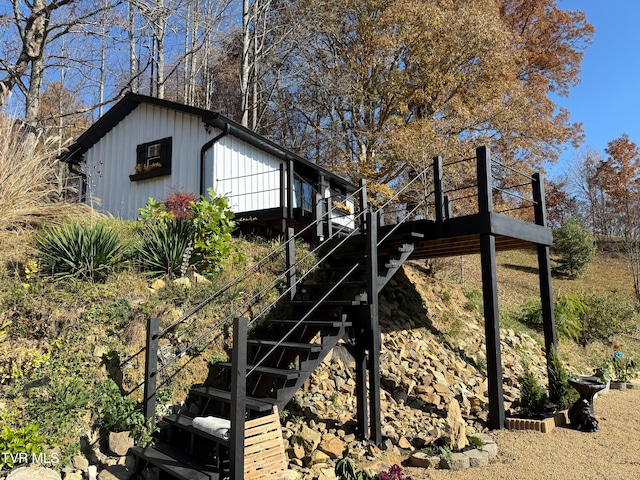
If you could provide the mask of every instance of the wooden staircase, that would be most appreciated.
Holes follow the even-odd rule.
[[[362,329],[357,327],[362,320],[360,309],[368,305],[369,296],[367,283],[368,269],[366,250],[366,235],[354,231],[352,237],[340,244],[340,240],[328,242],[321,251],[335,250],[318,267],[315,275],[298,283],[294,297],[283,299],[281,311],[285,312],[284,318],[268,318],[252,333],[244,346],[233,345],[246,353],[246,393],[245,397],[247,424],[283,410],[316,368],[340,341]],[[185,480],[223,479],[229,475],[229,439],[207,433],[193,426],[193,418],[212,416],[219,418],[230,418],[233,396],[231,381],[216,388],[209,386],[196,386],[191,388],[187,402],[189,412],[166,416],[160,426],[159,440],[156,446],[131,450],[139,460],[139,471],[153,465],[174,478]],[[390,237],[378,251],[375,294],[379,292],[394,275],[414,250],[414,243],[424,235],[404,229]],[[260,470],[247,454],[249,445],[245,443],[245,468],[249,465],[262,476],[251,477],[245,469],[245,478],[278,478],[281,472]],[[230,373],[234,367],[230,361],[217,366]],[[277,443],[278,439],[271,438],[269,445]]]
[[[358,435],[381,443],[379,358],[381,337],[378,319],[378,294],[407,260],[476,253],[481,255],[489,390],[489,423],[491,428],[502,428],[504,421],[495,263],[495,251],[516,248],[537,248],[544,310],[545,340],[548,349],[555,341],[549,261],[550,231],[545,225],[543,180],[537,173],[531,177],[535,223],[509,218],[493,210],[490,159],[488,149],[480,147],[475,158],[462,161],[477,161],[478,212],[452,219],[449,200],[442,188],[442,158],[435,157],[433,167],[434,191],[412,207],[406,206],[404,217],[394,225],[380,226],[380,210],[372,211],[367,205],[365,184],[360,187],[359,213],[354,217],[356,228],[336,232],[324,241],[317,252],[320,258],[311,275],[305,274],[297,279],[293,230],[289,229],[287,242],[282,245],[287,252],[286,271],[280,278],[288,287],[279,297],[279,316],[264,317],[248,337],[246,319],[234,318],[232,362],[218,364],[227,374],[226,382],[217,386],[194,386],[189,392],[187,412],[164,417],[156,446],[131,449],[138,459],[138,471],[156,467],[160,472],[160,478],[175,478],[183,480],[205,480],[253,478],[280,478],[286,468],[282,439],[275,432],[279,427],[277,412],[283,409],[332,349],[345,338],[354,347]],[[157,320],[149,319],[145,369],[145,412],[148,418],[155,418],[155,381],[161,371],[156,365],[158,338],[199,309],[203,303],[161,332],[157,333]],[[194,418],[210,416],[230,422],[230,435],[212,434],[194,426]],[[426,204],[434,215],[433,219],[415,219],[414,212]],[[420,180],[424,184],[428,167],[407,184]],[[198,339],[230,321],[228,317]],[[309,225],[317,232],[323,229],[319,222]],[[233,286],[232,281],[210,298]],[[237,278],[253,274],[250,268]],[[433,204],[426,202],[433,193]],[[392,200],[398,201],[401,189]],[[188,345],[185,352],[198,343]]]

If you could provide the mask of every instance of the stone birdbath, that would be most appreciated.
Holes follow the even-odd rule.
[[[598,420],[594,417],[593,402],[595,394],[605,389],[607,385],[596,381],[585,379],[571,378],[567,380],[569,384],[578,391],[580,397],[571,407],[568,413],[571,426],[576,429],[587,432],[596,432],[598,429]]]

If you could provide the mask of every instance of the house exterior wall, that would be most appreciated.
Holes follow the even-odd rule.
[[[206,156],[205,179],[205,188],[212,187],[216,194],[228,197],[233,211],[237,213],[280,207],[280,170],[281,160],[235,137],[227,135],[214,144]]]
[[[214,132],[208,135],[199,117],[153,105],[141,104],[85,153],[85,163],[82,168],[87,177],[87,202],[92,203],[98,210],[112,214],[115,218],[130,219],[138,218],[138,208],[144,207],[150,196],[161,201],[174,191],[199,192],[200,147],[211,138]],[[161,139],[167,137],[173,137],[171,174],[138,181],[131,181],[128,176],[135,173],[137,145]]]

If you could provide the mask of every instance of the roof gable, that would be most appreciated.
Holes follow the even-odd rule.
[[[219,113],[166,100],[129,92],[79,137],[60,158],[63,162],[78,163],[82,160],[82,155],[105,136],[119,123],[142,103],[160,106],[200,117],[204,123],[219,129],[283,160],[291,160],[308,170],[313,170],[323,174],[349,190],[355,190],[355,186],[346,180],[273,142],[267,138],[225,117]]]

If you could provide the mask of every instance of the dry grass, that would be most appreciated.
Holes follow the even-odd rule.
[[[87,209],[76,202],[72,203],[61,201],[64,195],[63,180],[63,172],[66,167],[56,160],[59,147],[58,137],[44,137],[30,131],[14,119],[0,113],[0,212],[0,230],[21,228],[44,223],[56,223],[61,219]]]

